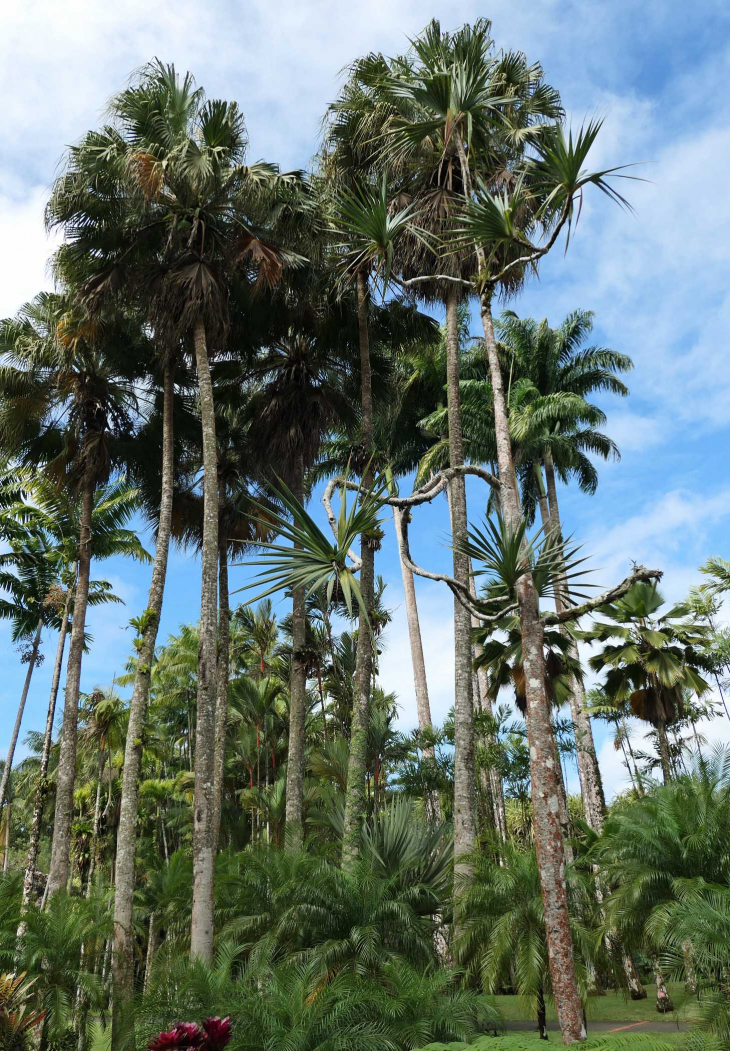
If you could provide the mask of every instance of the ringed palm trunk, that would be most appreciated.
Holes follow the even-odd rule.
[[[566,857],[560,818],[560,791],[556,752],[545,685],[544,641],[536,591],[531,574],[526,573],[518,580],[517,597],[522,636],[532,797],[534,817],[534,834],[541,887],[551,979],[562,1036],[566,1044],[586,1039],[582,1007],[575,974],[565,872]],[[493,394],[494,417],[503,513],[509,526],[516,530],[522,517],[515,485],[507,406],[491,311],[491,290],[487,289],[481,296],[481,312]]]
[[[361,613],[359,618],[356,661],[355,690],[352,718],[346,797],[342,860],[345,867],[350,866],[359,854],[361,828],[365,818],[367,803],[366,789],[367,751],[373,659],[373,644],[369,622]],[[373,400],[369,346],[367,277],[361,270],[357,273],[357,303],[362,405],[362,436],[365,456],[369,459],[373,449]],[[365,609],[370,613],[374,603],[374,549],[365,537],[361,538],[361,552],[360,589]],[[368,488],[372,483],[372,472],[369,464],[362,479],[363,488]]]
[[[117,830],[115,898],[114,905],[114,952],[112,960],[112,993],[113,997],[112,1042],[113,1051],[128,1047],[133,1037],[128,1016],[128,1006],[133,993],[133,955],[134,951],[133,910],[139,781],[142,753],[142,739],[150,688],[151,670],[163,601],[170,541],[174,477],[173,424],[174,381],[172,368],[169,364],[164,371],[161,494],[159,520],[152,576],[147,605],[143,617],[125,747],[119,820]]]
[[[228,539],[224,534],[222,512],[219,517],[218,614],[218,657],[216,677],[215,752],[214,811],[215,836],[213,850],[217,850],[220,829],[222,797],[225,766],[225,754],[228,717],[228,691],[230,668],[230,609],[228,563]],[[225,501],[224,483],[221,479],[219,486],[219,498],[221,510]]]
[[[41,757],[34,798],[34,806],[29,837],[29,844],[23,886],[21,906],[21,915],[25,911],[34,894],[37,861],[40,845],[42,819],[48,788],[47,778],[49,765],[56,705],[66,639],[68,628],[73,589],[69,588],[66,595],[60,628],[48,707]],[[25,932],[25,923],[23,919],[16,934],[19,939],[23,937]]]
[[[77,583],[74,602],[65,692],[63,720],[57,778],[56,799],[50,867],[47,886],[47,899],[67,885],[69,873],[72,817],[76,769],[78,711],[79,692],[89,586],[91,557],[91,530],[94,495],[93,480],[87,471],[82,492]]]
[[[214,799],[217,633],[218,515],[217,451],[213,389],[208,357],[206,332],[203,320],[199,315],[194,324],[194,340],[201,414],[203,454],[203,532],[201,554],[202,568],[200,634],[198,659],[197,710],[195,741],[195,780],[193,810],[193,897],[191,924],[191,959],[199,958],[206,962],[212,961],[214,932],[213,908],[215,836]]]
[[[38,622],[32,645],[29,663],[12,733],[10,744],[0,784],[0,814],[4,805],[11,771],[22,719],[40,643],[43,624],[42,617]]]
[[[292,654],[290,688],[289,731],[286,780],[285,819],[288,844],[295,848],[301,845],[303,836],[303,792],[306,704],[306,665],[301,658],[306,644],[306,619],[305,592],[302,587],[293,591],[292,604]],[[301,454],[297,454],[295,465],[296,476],[293,482],[292,492],[301,504],[304,498],[304,464]]]
[[[405,512],[394,506],[393,510],[394,526],[398,548],[404,594],[416,699],[419,728],[420,732],[431,732],[432,722],[425,664],[413,572],[405,564],[401,555],[402,539],[402,517]],[[429,792],[426,802],[429,819],[439,823],[442,818],[440,801],[436,792]],[[425,760],[435,760],[435,750],[433,744],[427,744],[421,749]]]
[[[576,744],[577,761],[581,791],[586,819],[591,828],[600,835],[605,821],[605,799],[590,718],[586,708],[585,690],[581,681],[575,676],[571,682],[570,705]],[[547,484],[547,494],[550,518],[549,523],[560,547],[560,556],[562,561],[563,542],[554,467],[551,454],[547,451],[544,458]],[[561,571],[555,598],[556,610],[560,612],[568,607],[568,592],[566,575]],[[572,659],[578,659],[577,645],[572,641],[569,652]]]
[[[472,680],[471,615],[463,604],[454,596],[454,643],[455,665],[454,710],[454,852],[456,873],[468,874],[471,868],[463,859],[473,853],[476,833],[475,806],[474,718]],[[464,462],[459,376],[458,297],[454,289],[446,297],[447,391],[450,467],[462,466]],[[469,557],[462,548],[468,540],[465,480],[462,475],[449,481],[449,490],[453,543],[453,576],[468,588],[470,579]]]

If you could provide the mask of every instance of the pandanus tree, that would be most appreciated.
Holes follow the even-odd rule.
[[[77,556],[78,566],[68,664],[49,887],[49,895],[64,887],[68,878],[70,841],[76,761],[78,701],[92,555],[92,524],[95,490],[123,460],[124,443],[131,437],[136,400],[131,380],[121,367],[123,346],[127,355],[127,366],[133,365],[135,355],[128,353],[144,342],[135,323],[111,311],[93,318],[67,296],[42,294],[23,308],[16,319],[3,322],[0,331],[2,362],[0,370],[0,426],[5,441],[21,465],[39,468],[60,487],[67,487],[77,494],[81,504]]]
[[[639,583],[619,601],[600,610],[606,619],[596,621],[591,629],[584,633],[584,639],[601,644],[601,649],[589,659],[590,668],[604,675],[604,691],[610,702],[650,724],[657,732],[662,773],[665,784],[671,780],[671,768],[668,729],[681,718],[684,710],[683,690],[689,690],[699,696],[710,687],[702,675],[712,671],[711,659],[705,652],[709,629],[688,617],[689,609],[679,604],[660,614],[664,599],[655,584]]]

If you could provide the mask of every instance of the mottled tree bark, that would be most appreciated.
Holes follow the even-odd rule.
[[[294,848],[300,846],[303,838],[303,794],[307,674],[305,662],[302,658],[306,642],[305,588],[298,588],[292,594],[292,651],[290,693],[288,754],[286,777],[286,805],[285,818],[288,844]],[[304,462],[300,453],[296,459],[292,490],[299,502],[304,503]]]
[[[134,944],[133,910],[139,781],[142,753],[142,741],[151,681],[151,671],[164,595],[170,541],[174,478],[173,428],[174,384],[172,366],[168,365],[164,373],[161,489],[160,510],[153,568],[147,606],[142,617],[141,631],[137,641],[137,660],[125,747],[119,820],[116,841],[116,870],[114,916],[114,952],[112,960],[112,1051],[124,1051],[132,1045],[134,1035],[130,1025],[127,1009],[133,993]]]
[[[534,833],[541,887],[551,979],[563,1040],[567,1044],[585,1039],[586,1034],[581,1003],[574,966],[565,870],[566,859],[560,818],[559,781],[555,746],[545,685],[544,638],[534,583],[530,573],[525,573],[518,581],[517,596],[522,636],[534,825]],[[487,289],[481,296],[481,312],[492,387],[499,474],[502,481],[502,510],[508,525],[516,530],[522,519],[515,482],[506,398],[491,314],[491,290]]]
[[[473,853],[476,833],[475,804],[474,717],[472,686],[471,615],[455,595],[453,599],[454,617],[455,683],[454,698],[454,852],[456,873],[469,874],[471,866],[463,860]],[[461,466],[464,462],[459,375],[458,300],[456,290],[447,293],[446,304],[447,394],[449,434],[449,459],[451,467]],[[453,577],[468,588],[470,577],[469,557],[462,548],[468,538],[465,480],[460,474],[449,482],[449,490],[453,544]]]
[[[32,676],[35,667],[43,625],[42,617],[38,622],[31,649],[30,658],[22,692],[17,712],[7,756],[0,783],[0,814],[4,805],[16,747]]]
[[[581,679],[573,676],[570,692],[570,705],[575,737],[578,771],[586,820],[592,829],[601,834],[605,819],[605,799],[590,718],[586,708],[585,691]],[[558,541],[562,558],[563,541],[554,468],[550,451],[545,452],[545,465],[550,527]],[[564,569],[560,573],[555,597],[556,611],[561,613],[569,604],[567,580]],[[572,640],[569,652],[573,659],[578,659],[577,645]]]
[[[59,634],[41,756],[35,791],[33,812],[29,837],[29,845],[24,878],[21,907],[21,914],[25,911],[34,894],[36,870],[41,836],[41,827],[45,802],[48,791],[48,771],[52,741],[56,704],[63,661],[63,656],[68,628],[73,589],[69,588],[66,595]],[[25,922],[21,921],[17,936],[23,938],[25,931]]]
[[[394,506],[393,510],[394,526],[398,548],[403,586],[417,709],[419,730],[428,733],[432,731],[432,724],[426,672],[413,572],[404,562],[401,556],[402,532],[402,515],[408,513]],[[436,792],[429,792],[426,803],[429,819],[440,823],[442,817],[440,801]],[[435,760],[435,750],[433,744],[427,743],[420,749],[425,760]]]
[[[367,803],[366,791],[367,745],[370,711],[370,697],[373,661],[373,642],[368,620],[360,613],[358,628],[354,703],[352,716],[342,857],[344,867],[350,866],[359,854],[361,828],[365,818]],[[363,455],[367,458],[367,466],[362,478],[362,486],[367,489],[372,483],[372,468],[368,462],[373,450],[373,407],[372,384],[369,344],[368,311],[369,298],[366,275],[361,271],[357,273],[357,304],[360,362]],[[369,614],[374,602],[374,572],[375,550],[366,537],[361,538],[360,590],[365,607]]]
[[[193,813],[193,899],[191,925],[191,958],[212,962],[214,931],[213,912],[215,823],[214,817],[215,735],[217,644],[218,507],[217,456],[214,401],[205,327],[202,317],[198,317],[194,325],[194,338],[201,416],[203,455],[203,529],[201,552],[202,568],[200,634],[198,661],[196,737],[195,742],[195,779]]]
[[[47,898],[66,887],[69,874],[71,833],[76,767],[78,711],[79,692],[89,587],[91,555],[91,530],[94,496],[93,481],[87,472],[84,482],[81,503],[78,569],[78,576],[74,601],[65,693],[64,710],[57,778],[56,797],[51,858],[47,887]]]

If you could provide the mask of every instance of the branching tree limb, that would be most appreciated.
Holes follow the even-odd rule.
[[[631,575],[624,579],[621,583],[584,603],[567,608],[559,613],[549,613],[541,618],[544,624],[553,625],[577,619],[584,615],[621,598],[638,582],[658,581],[663,575],[662,571],[656,570],[649,570],[642,566],[638,566]]]

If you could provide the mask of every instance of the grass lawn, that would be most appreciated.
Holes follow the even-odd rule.
[[[602,1021],[632,1022],[646,1020],[676,1020],[680,1014],[680,1009],[688,998],[683,983],[667,983],[667,989],[674,1005],[675,1010],[667,1015],[660,1015],[656,1010],[656,995],[654,985],[646,985],[647,998],[640,1001],[633,1001],[627,998],[619,991],[609,991],[603,996],[590,998],[587,1005],[587,1020]],[[521,997],[513,995],[499,995],[494,998],[504,1020],[521,1020],[529,1017],[526,1007]],[[554,1005],[548,1003],[547,1012],[548,1020],[554,1021],[556,1017]]]

